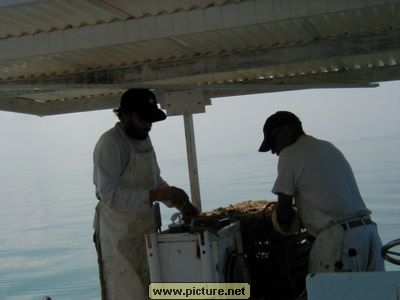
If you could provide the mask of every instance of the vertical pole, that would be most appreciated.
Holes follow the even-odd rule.
[[[191,192],[191,196],[193,205],[197,207],[201,212],[201,206],[200,191],[198,171],[196,150],[193,120],[193,115],[185,113],[183,116],[184,118],[184,123],[186,142],[189,175]]]

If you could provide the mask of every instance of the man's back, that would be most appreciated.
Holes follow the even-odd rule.
[[[365,216],[370,214],[370,211],[366,208],[361,196],[351,168],[349,164],[341,152],[333,145],[326,141],[320,140],[308,135],[303,135],[292,145],[282,150],[280,154],[278,166],[278,177],[274,188],[280,186],[280,190],[284,184],[282,182],[291,182],[287,187],[295,197],[297,205],[300,206],[304,202],[317,208],[337,221],[359,216]]]

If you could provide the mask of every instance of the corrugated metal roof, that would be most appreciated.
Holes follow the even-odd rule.
[[[282,0],[213,1],[209,0],[175,1],[72,0],[68,1],[20,1],[15,5],[0,7],[0,68],[0,89],[10,84],[47,84],[49,90],[52,84],[145,84],[151,85],[163,84],[172,88],[177,85],[202,85],[206,88],[219,83],[232,84],[234,89],[238,89],[238,83],[295,84],[354,84],[400,79],[400,1],[389,0],[349,1]],[[74,90],[70,89],[64,96],[62,90],[55,93],[59,99],[73,97]],[[75,91],[78,99],[91,91],[81,89]],[[48,103],[56,99],[48,93]],[[47,96],[43,93],[41,101]]]
[[[201,56],[208,56],[234,52],[265,48],[302,44],[316,40],[322,40],[354,35],[367,34],[393,27],[398,26],[399,20],[396,16],[395,12],[400,10],[400,4],[392,4],[389,8],[385,6],[381,7],[368,8],[365,17],[360,11],[344,12],[321,16],[314,16],[293,20],[287,20],[269,23],[190,34],[146,41],[138,41],[73,51],[56,51],[49,55],[26,57],[20,59],[5,61],[0,72],[0,80],[7,80],[35,76],[67,74],[135,65],[150,62],[189,59]],[[380,24],[375,20],[379,19],[385,21]],[[371,10],[374,11],[374,18],[371,17]]]
[[[166,1],[154,0],[136,0],[132,1],[124,0],[58,0],[40,0],[36,1],[6,1],[4,5],[0,5],[0,38],[7,38],[58,30],[62,30],[118,21],[128,20],[134,18],[142,18],[148,16],[154,16],[192,10],[198,8],[204,8],[221,5],[231,2],[240,2],[239,0],[235,1],[229,0],[170,0]]]

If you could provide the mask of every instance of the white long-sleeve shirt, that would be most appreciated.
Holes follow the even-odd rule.
[[[152,144],[149,137],[144,140],[136,140],[128,137],[118,122],[115,126],[103,134],[98,141],[95,147],[93,155],[94,168],[93,177],[93,182],[96,187],[96,197],[111,208],[121,212],[133,212],[142,210],[145,206],[149,207],[149,189],[133,188],[121,188],[120,179],[128,164],[132,153],[132,144],[136,153],[143,153],[151,151],[155,156]],[[156,173],[157,177],[154,188],[168,185],[160,175],[160,170],[157,163]]]

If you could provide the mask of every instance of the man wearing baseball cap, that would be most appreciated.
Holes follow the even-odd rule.
[[[155,231],[154,216],[152,206],[153,201],[161,201],[169,207],[178,207],[186,217],[196,215],[198,210],[191,204],[185,191],[176,187],[168,185],[160,175],[160,171],[149,135],[153,123],[166,119],[165,113],[158,108],[156,97],[149,89],[130,89],[122,94],[119,108],[113,110],[120,120],[116,125],[101,136],[95,147],[93,156],[94,162],[93,182],[96,188],[96,196],[99,201],[96,210],[94,225],[95,232],[94,239],[98,256],[99,269],[102,292],[102,299],[148,299],[148,286],[150,282],[144,235]]]
[[[263,129],[264,139],[259,149],[260,153],[269,151],[279,156],[278,167],[278,174],[272,190],[278,197],[278,206],[271,216],[275,229],[282,234],[291,234],[298,215],[309,233],[316,238],[310,252],[309,273],[322,272],[347,271],[384,271],[384,263],[380,253],[382,244],[375,224],[370,218],[371,211],[367,209],[359,191],[352,169],[343,154],[332,144],[305,134],[300,119],[293,113],[286,111],[279,111],[267,118]]]

